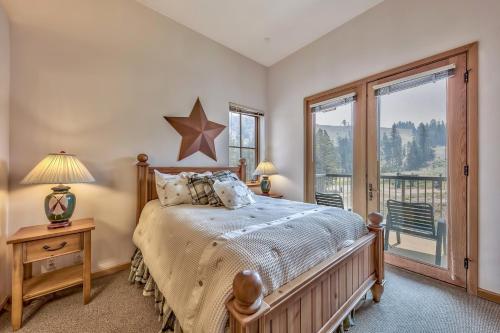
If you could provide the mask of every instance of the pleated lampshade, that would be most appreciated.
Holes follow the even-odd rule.
[[[263,161],[261,162],[260,162],[253,175],[257,175],[259,176],[264,175],[268,176],[277,174],[278,173],[276,168],[275,167],[271,162],[267,161]]]
[[[21,182],[21,184],[62,184],[85,183],[95,182],[95,180],[86,167],[73,155],[63,152],[59,153],[54,153],[50,154],[37,164]]]

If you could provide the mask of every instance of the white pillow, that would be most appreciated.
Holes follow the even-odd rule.
[[[189,178],[195,176],[208,176],[212,175],[212,172],[210,171],[206,171],[202,173],[190,172],[182,172],[177,175],[181,177],[182,178]],[[172,176],[171,174],[170,176]]]
[[[242,182],[238,180],[232,180],[222,181],[216,180],[213,185],[214,190],[223,203],[226,208],[232,209],[236,209],[255,203],[254,193]]]
[[[156,186],[158,197],[162,206],[170,206],[177,205],[185,203],[191,203],[191,196],[188,189],[187,184],[187,178],[180,174],[179,175],[165,174],[158,172],[160,171],[155,170],[155,176]]]

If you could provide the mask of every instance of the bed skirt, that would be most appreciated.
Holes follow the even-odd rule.
[[[131,283],[143,288],[143,296],[154,297],[155,303],[155,308],[159,316],[159,320],[162,323],[160,332],[167,332],[182,333],[182,330],[172,310],[169,306],[165,298],[159,289],[150,273],[148,268],[144,262],[142,254],[140,250],[136,249],[131,261],[131,268],[128,280]]]
[[[168,304],[166,299],[157,286],[144,261],[143,256],[140,250],[136,249],[131,261],[131,268],[128,280],[131,283],[143,288],[143,296],[150,297],[154,297],[155,301],[155,308],[159,316],[158,320],[162,322],[160,333],[168,332],[183,333],[182,329],[173,311]],[[353,326],[354,309],[350,315],[345,318],[342,325],[335,331],[341,333]],[[227,322],[225,332],[229,332],[229,324]]]

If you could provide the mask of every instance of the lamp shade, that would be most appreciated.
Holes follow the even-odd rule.
[[[21,184],[61,184],[84,183],[94,182],[95,180],[86,167],[73,155],[63,152],[50,154],[37,164],[21,182]]]
[[[277,170],[273,164],[271,162],[267,161],[264,161],[260,162],[255,171],[253,174],[253,175],[260,176],[266,176],[278,174]]]

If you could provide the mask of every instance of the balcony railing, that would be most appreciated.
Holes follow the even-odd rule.
[[[441,176],[433,177],[409,175],[383,175],[380,177],[379,192],[380,190],[381,213],[385,215],[387,208],[387,200],[391,199],[405,202],[428,203],[434,207],[435,217],[442,218],[446,216],[447,202],[447,178]],[[348,174],[316,174],[316,191],[326,193],[338,193],[343,197],[345,209],[352,208],[352,175]]]

